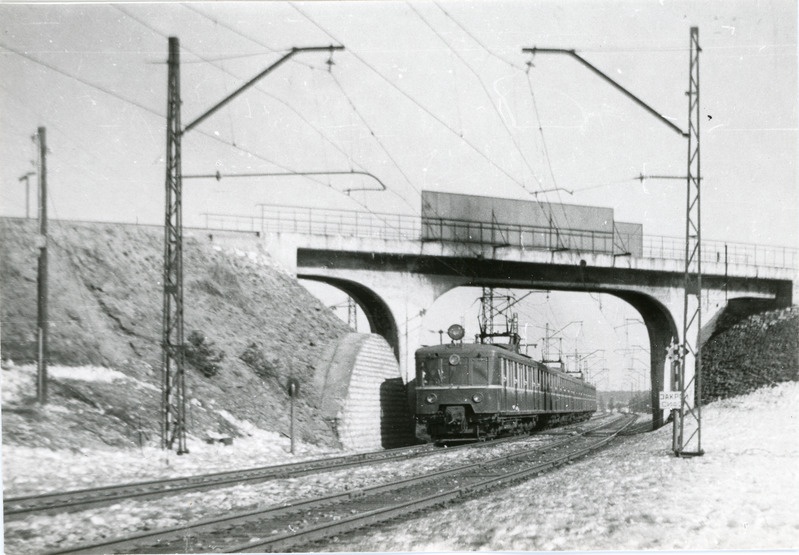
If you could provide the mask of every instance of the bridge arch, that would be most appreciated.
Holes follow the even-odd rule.
[[[480,280],[464,280],[459,283],[448,282],[446,286],[435,287],[426,294],[422,289],[409,287],[403,292],[409,297],[414,297],[422,312],[428,308],[447,291],[461,287],[479,287],[483,285],[524,290],[545,288],[554,291],[589,293],[603,293],[617,297],[638,312],[647,330],[649,341],[650,363],[649,374],[653,423],[656,427],[662,424],[663,414],[659,409],[659,392],[673,387],[673,376],[667,363],[667,350],[671,343],[679,338],[679,331],[673,310],[659,299],[646,292],[603,287],[594,288],[547,285],[524,286],[518,283],[489,284],[476,283]],[[391,294],[379,287],[379,283],[365,284],[372,280],[354,279],[299,272],[298,278],[327,284],[345,293],[353,299],[363,311],[373,332],[385,338],[400,363],[412,364],[411,355],[418,342],[411,337],[405,345],[405,333],[401,316],[401,308]],[[406,365],[407,380],[411,378]]]
[[[395,357],[400,361],[400,341],[399,328],[388,304],[374,291],[368,287],[355,281],[340,278],[316,275],[308,275],[298,274],[299,279],[324,283],[332,286],[346,293],[364,312],[372,332],[382,336],[387,342],[394,352]]]
[[[647,329],[650,345],[650,405],[652,409],[653,427],[657,428],[663,424],[663,413],[659,408],[659,392],[664,391],[667,380],[669,391],[674,387],[674,377],[670,364],[666,368],[667,351],[673,340],[678,343],[680,335],[675,321],[669,309],[657,299],[644,293],[629,291],[610,291],[608,293],[625,301],[639,312]]]

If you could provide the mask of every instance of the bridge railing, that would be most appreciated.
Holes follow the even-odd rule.
[[[685,256],[685,240],[677,237],[625,234],[605,232],[466,221],[442,218],[422,218],[417,216],[329,209],[261,205],[259,214],[251,216],[205,213],[205,228],[221,230],[367,238],[387,240],[427,241],[504,246],[535,250],[567,250],[600,253],[657,259],[683,260]],[[707,263],[720,263],[779,268],[799,268],[799,249],[717,241],[702,241],[702,262]]]
[[[314,235],[355,237],[391,240],[418,240],[420,236],[421,224],[420,218],[406,215],[326,209],[270,206],[261,205],[261,219],[263,232],[285,232]]]
[[[742,265],[777,268],[790,268],[799,269],[799,250],[788,247],[766,246],[742,243],[732,243],[720,241],[702,241],[702,262],[735,265]],[[685,259],[685,238],[662,236],[644,236],[643,257],[659,259]]]
[[[641,239],[630,235],[601,231],[566,229],[549,226],[529,226],[517,224],[507,224],[469,221],[441,218],[423,218],[421,240],[442,242],[473,243],[498,247],[511,247],[527,249],[556,251],[567,250],[585,251],[597,253],[618,254],[634,253],[640,257]]]

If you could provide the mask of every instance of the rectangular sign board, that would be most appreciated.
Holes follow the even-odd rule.
[[[681,391],[673,391],[669,392],[659,392],[659,399],[660,409],[665,410],[672,410],[681,408]]]

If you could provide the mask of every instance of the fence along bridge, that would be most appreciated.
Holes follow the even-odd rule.
[[[422,341],[407,323],[425,312],[444,292],[461,286],[578,291],[612,294],[626,301],[638,311],[646,325],[650,341],[651,382],[653,419],[660,423],[659,391],[674,389],[674,380],[666,354],[672,341],[679,344],[684,307],[685,238],[643,235],[641,225],[613,221],[612,209],[550,205],[542,211],[539,204],[499,199],[478,199],[489,207],[468,205],[473,201],[439,193],[439,199],[424,193],[422,216],[414,216],[300,207],[261,205],[258,214],[247,216],[205,214],[206,229],[251,232],[260,236],[273,256],[302,279],[324,282],[343,290],[363,309],[373,332],[382,335],[393,349],[406,382],[413,382],[413,353]],[[799,249],[717,241],[702,241],[703,311],[708,317],[705,331],[730,302],[736,304],[736,314],[791,305],[799,260]]]
[[[578,245],[581,252],[628,256],[657,260],[684,261],[685,249],[685,238],[656,235],[643,235],[638,243],[636,234],[630,232],[581,230],[557,228],[553,225],[541,226],[474,221],[440,217],[434,218],[418,216],[333,209],[311,208],[283,205],[261,205],[257,215],[203,214],[205,229],[250,232],[265,236],[269,234],[285,234],[334,238],[354,238],[417,243],[431,241],[518,248],[522,250],[538,250],[552,252],[571,249]],[[719,241],[702,241],[702,262],[708,264],[725,264],[728,268],[742,266],[788,270],[799,270],[799,249]]]

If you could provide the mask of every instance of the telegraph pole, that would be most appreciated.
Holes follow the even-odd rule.
[[[46,139],[46,131],[45,127],[38,127],[39,156],[39,198],[38,207],[39,233],[37,239],[37,245],[39,249],[37,286],[38,292],[37,315],[37,401],[43,404],[47,403],[47,399],[48,319],[48,308],[47,303],[48,297],[47,214],[46,156],[47,152]]]

